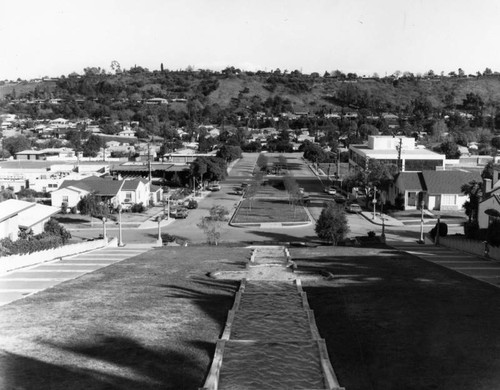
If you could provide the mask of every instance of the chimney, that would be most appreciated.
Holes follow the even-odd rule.
[[[490,179],[485,179],[487,178],[483,179],[483,183],[484,193],[487,193],[491,191],[492,189],[492,180]]]

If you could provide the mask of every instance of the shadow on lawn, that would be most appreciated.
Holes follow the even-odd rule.
[[[313,242],[317,243],[319,239],[315,236],[306,236],[298,234],[296,236],[284,233],[280,233],[267,231],[253,230],[248,232],[262,237],[268,238],[267,242],[293,242],[298,241]]]
[[[328,283],[304,285],[321,336],[325,338],[331,362],[342,386],[353,390],[376,389],[437,389],[450,390],[475,388],[488,389],[497,388],[500,378],[498,369],[500,337],[497,330],[500,325],[500,290],[408,255],[393,251],[355,248],[351,254],[344,249],[325,254],[319,249],[294,249],[290,251],[300,270],[329,270],[336,278]]]
[[[205,375],[206,367],[188,352],[191,348],[183,346],[182,350],[170,350],[160,345],[156,348],[146,348],[130,338],[107,335],[100,335],[95,342],[80,344],[45,344],[60,351],[70,353],[69,362],[75,357],[88,363],[89,367],[76,367],[63,364],[59,365],[45,362],[29,357],[8,353],[1,357],[3,389],[19,389],[56,390],[77,389],[94,390],[123,389],[140,390],[165,389],[195,389],[201,385]],[[215,346],[205,342],[189,342],[194,348],[207,350],[208,354],[213,354]]]

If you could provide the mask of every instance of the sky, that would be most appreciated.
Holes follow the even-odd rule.
[[[500,34],[500,0],[195,0],[19,0],[13,1],[1,0],[0,5],[0,80],[32,79],[46,76],[57,77],[75,72],[82,75],[85,67],[100,67],[110,71],[111,61],[118,61],[125,70],[136,65],[156,71],[162,62],[165,69],[178,70],[191,66],[198,69],[220,70],[230,65],[245,70],[299,70],[305,73],[339,70],[360,75],[391,74],[398,70],[402,72],[423,73],[431,69],[436,73],[464,70],[466,74],[484,71],[486,67],[500,72],[500,56],[497,51]]]

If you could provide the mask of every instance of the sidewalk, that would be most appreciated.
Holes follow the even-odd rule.
[[[390,216],[386,214],[381,214],[376,212],[374,217],[373,212],[371,212],[364,211],[359,214],[361,215],[366,219],[372,223],[376,225],[380,225],[384,224],[386,226],[393,226],[400,227],[404,226],[403,222]]]

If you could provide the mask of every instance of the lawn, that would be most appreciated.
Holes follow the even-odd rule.
[[[223,329],[227,314],[233,303],[237,282],[209,279],[206,274],[217,269],[238,270],[250,253],[248,249],[220,247],[183,247],[155,250],[86,275],[0,308],[0,389],[74,390],[135,389],[195,389],[203,385],[215,348],[215,343]]]
[[[310,305],[313,310],[321,336],[325,338],[332,364],[341,384],[350,390],[380,389],[386,390],[395,389],[483,390],[498,389],[500,379],[500,290],[409,255],[387,249],[336,248],[321,247],[302,249],[291,249],[291,255],[301,268],[312,270],[328,270],[335,275],[335,281],[305,286]]]
[[[275,223],[298,222],[309,222],[309,217],[303,206],[299,205],[295,206],[290,205],[287,199],[264,199],[258,198],[251,201],[248,198],[243,200],[234,217],[231,223]]]

